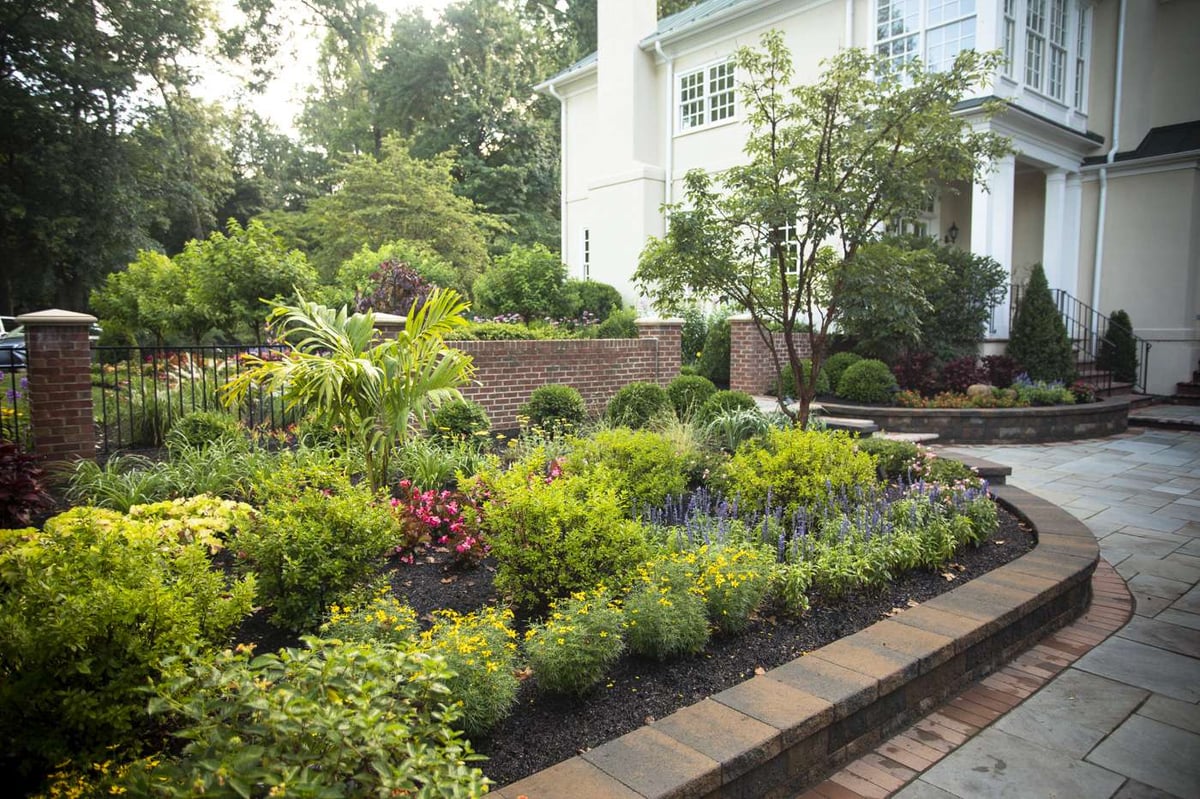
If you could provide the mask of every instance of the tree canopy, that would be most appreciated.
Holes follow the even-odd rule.
[[[938,186],[979,178],[993,159],[1010,150],[1007,141],[993,133],[974,131],[969,121],[953,113],[958,100],[999,66],[996,56],[964,51],[947,71],[928,71],[916,60],[892,70],[884,58],[858,49],[844,50],[827,61],[816,84],[793,86],[791,59],[778,31],[764,34],[761,49],[742,48],[737,55],[750,131],[745,148],[746,162],[715,175],[696,169],[685,177],[685,201],[671,209],[666,237],[649,241],[635,275],[640,287],[662,310],[672,310],[686,297],[699,295],[734,302],[753,317],[779,369],[788,363],[797,379],[798,423],[806,423],[830,332],[840,315],[848,285],[855,281],[902,291],[911,286],[905,259],[859,257],[891,221],[915,218]],[[813,368],[804,373],[796,336],[808,336]],[[783,331],[783,353],[775,347],[772,328]]]

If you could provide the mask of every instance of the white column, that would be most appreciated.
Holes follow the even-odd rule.
[[[1082,193],[1081,175],[1077,172],[1069,172],[1066,177],[1065,198],[1063,218],[1063,245],[1062,252],[1063,268],[1061,272],[1062,288],[1069,294],[1078,297],[1079,283],[1079,258],[1081,231]]]
[[[1066,172],[1062,169],[1053,169],[1046,172],[1042,256],[1042,263],[1051,289],[1063,289],[1065,268],[1064,257],[1065,232],[1064,228],[1066,205]]]
[[[998,160],[984,183],[974,184],[972,192],[971,237],[970,246],[972,252],[991,257],[1001,265],[1011,281],[1012,267],[1012,251],[1015,156],[1009,155]],[[1006,282],[1006,294],[993,318],[992,329],[987,332],[990,338],[1007,338],[1009,333],[1008,295]]]

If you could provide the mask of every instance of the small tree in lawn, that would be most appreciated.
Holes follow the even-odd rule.
[[[1115,310],[1110,317],[1108,325],[1100,344],[1097,365],[1101,368],[1112,372],[1114,379],[1120,382],[1136,382],[1138,362],[1136,344],[1129,315],[1123,310]]]
[[[1025,367],[1030,378],[1034,380],[1072,382],[1075,372],[1075,358],[1065,325],[1051,294],[1042,264],[1035,264],[1017,310],[1008,346],[1008,354]]]
[[[922,294],[911,285],[907,256],[859,259],[859,254],[892,220],[915,218],[938,184],[976,180],[992,160],[1010,150],[1006,140],[992,133],[974,131],[969,120],[953,114],[956,104],[999,66],[998,56],[964,51],[949,70],[930,73],[915,61],[892,70],[885,58],[860,50],[846,50],[828,60],[817,84],[791,88],[792,63],[778,31],[763,35],[763,50],[740,49],[737,57],[750,132],[745,149],[749,161],[715,177],[697,169],[685,177],[685,203],[672,208],[666,237],[649,241],[634,277],[663,312],[677,312],[682,297],[709,296],[736,303],[750,314],[779,371],[786,362],[797,377],[798,424],[806,424],[832,325],[836,322],[849,284],[892,287],[897,302],[920,302]],[[802,369],[794,335],[804,329],[811,345],[812,369]],[[769,330],[783,330],[784,352],[780,353]],[[1002,106],[988,104],[983,112],[993,114]]]

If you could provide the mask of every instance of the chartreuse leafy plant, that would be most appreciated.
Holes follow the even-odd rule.
[[[306,638],[306,647],[252,657],[245,651],[221,654],[214,662],[200,661],[157,682],[151,711],[183,721],[177,737],[183,744],[179,754],[137,763],[110,792],[134,796],[243,798],[251,796],[359,797],[368,796],[479,797],[486,791],[487,781],[473,762],[479,759],[455,729],[460,719],[450,671],[443,657],[387,643],[334,641]]]
[[[525,634],[524,651],[537,679],[538,687],[550,692],[580,695],[585,694],[597,685],[624,650],[623,631],[625,625],[623,611],[602,586],[592,592],[577,592],[567,599],[557,601],[551,605],[549,616],[544,622],[531,626]]]
[[[678,446],[664,435],[646,430],[631,430],[626,427],[598,431],[592,436],[577,440],[573,453],[566,460],[567,471],[586,477],[599,468],[624,500],[630,514],[648,506],[660,506],[667,497],[682,494],[688,487],[686,469],[689,457],[695,458],[699,453],[694,449]]]
[[[898,65],[881,55],[858,49],[844,49],[826,61],[822,75],[812,85],[792,86],[793,67],[781,33],[764,33],[761,49],[740,49],[735,60],[744,79],[745,115],[749,128],[743,163],[716,174],[694,169],[687,174],[681,203],[671,209],[666,237],[647,243],[634,278],[662,312],[675,312],[688,296],[722,296],[752,316],[779,365],[788,363],[798,375],[802,355],[795,339],[806,335],[814,360],[812,373],[799,390],[797,422],[805,427],[831,329],[840,322],[844,298],[852,285],[890,288],[895,295],[913,294],[908,252],[893,258],[859,258],[860,251],[878,239],[878,231],[895,219],[915,219],[939,185],[979,178],[992,160],[1011,150],[1006,141],[955,112],[959,102],[997,70],[1000,56],[964,50],[947,69],[933,71],[917,60]],[[992,102],[982,108],[985,116],[999,111],[1002,106]],[[770,331],[782,331],[778,346]]]
[[[875,465],[870,455],[856,450],[853,438],[841,433],[810,432],[798,429],[770,429],[761,440],[741,446],[730,461],[727,471],[732,494],[738,495],[749,508],[763,509],[772,504],[784,507],[790,513],[813,505],[827,496],[830,491],[854,491],[856,487],[872,487],[875,482]]]
[[[0,530],[0,741],[5,755],[36,769],[69,757],[101,755],[107,747],[129,745],[147,731],[143,687],[162,673],[164,659],[185,650],[209,648],[223,643],[232,628],[251,610],[256,586],[253,575],[230,581],[210,564],[209,556],[222,533],[210,526],[223,512],[208,516],[195,504],[188,510],[148,509],[141,519],[98,508],[80,507],[47,520],[44,530]]]
[[[470,382],[474,368],[469,355],[445,345],[445,336],[466,324],[467,303],[452,289],[431,291],[426,302],[409,310],[404,329],[394,338],[381,340],[374,328],[374,314],[337,310],[300,298],[295,306],[275,304],[268,319],[271,330],[292,347],[282,360],[266,360],[248,355],[248,368],[222,388],[224,400],[232,406],[260,385],[267,392],[281,391],[289,407],[302,406],[331,426],[341,429],[346,446],[364,454],[366,474],[374,491],[385,485],[392,448],[405,441],[413,424],[424,425],[430,409],[461,396],[460,387]]]

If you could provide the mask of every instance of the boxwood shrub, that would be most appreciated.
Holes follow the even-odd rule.
[[[670,400],[665,390],[656,384],[645,382],[633,382],[621,388],[613,397],[607,406],[606,417],[611,424],[637,429],[647,426],[654,418],[673,413]]]
[[[884,362],[873,359],[866,359],[850,365],[843,373],[837,387],[837,396],[851,401],[877,404],[889,402],[898,387],[895,377]]]

